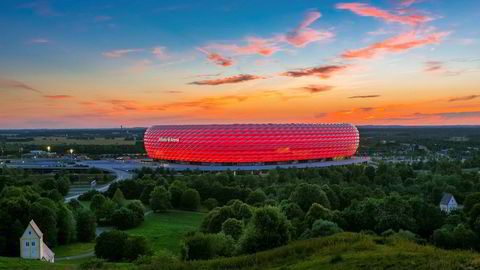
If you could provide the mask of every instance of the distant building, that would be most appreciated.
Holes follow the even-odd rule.
[[[32,219],[29,224],[20,239],[20,254],[22,258],[27,259],[37,259],[42,260],[53,263],[55,254],[53,253],[43,241],[43,234],[39,228]]]
[[[444,193],[439,205],[441,211],[448,213],[459,208],[459,206],[453,195],[449,193]]]

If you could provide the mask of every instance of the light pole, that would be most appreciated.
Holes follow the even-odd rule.
[[[69,150],[71,157],[72,161],[73,159],[73,154],[74,150],[72,149]]]
[[[51,146],[47,146],[47,151],[50,152],[51,150]]]

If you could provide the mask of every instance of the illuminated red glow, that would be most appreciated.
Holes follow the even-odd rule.
[[[358,148],[359,140],[359,133],[354,125],[343,124],[243,124],[221,125],[171,125],[153,126],[146,131],[144,141],[148,156],[155,159],[174,161],[238,163],[292,161],[303,160],[314,160],[327,158],[348,157],[353,156]]]

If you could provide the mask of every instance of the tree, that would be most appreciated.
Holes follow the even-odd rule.
[[[237,241],[243,232],[243,226],[244,228],[243,222],[237,219],[233,218],[228,218],[222,225],[222,232],[226,235],[230,236]]]
[[[287,244],[290,240],[290,233],[289,229],[290,225],[285,216],[275,207],[267,206],[255,210],[252,218],[248,224],[243,235],[242,236],[239,241],[240,251],[244,253],[252,253],[273,248]]]
[[[42,232],[43,234],[44,240],[48,246],[55,247],[57,244],[57,216],[55,212],[56,208],[53,209],[40,203],[41,202],[35,202],[31,208],[31,216]]]
[[[335,223],[327,220],[319,219],[313,223],[311,231],[312,237],[327,236],[344,231]]]
[[[230,206],[225,206],[223,207],[214,209],[207,214],[207,215],[202,222],[201,227],[202,232],[216,233],[220,232],[222,228],[222,224],[229,218],[235,217],[235,216],[234,212]]]
[[[166,211],[171,208],[170,200],[171,198],[170,192],[169,192],[162,186],[159,186],[155,187],[150,196],[150,206],[152,210],[157,212],[162,211]]]
[[[181,206],[186,209],[191,210],[196,210],[198,207],[200,203],[200,196],[197,190],[189,188],[184,191],[181,197]]]
[[[119,207],[121,208],[115,210],[112,215],[111,218],[111,223],[118,229],[123,230],[131,228],[133,228],[135,224],[135,215],[133,211],[125,207]]]
[[[57,212],[57,221],[58,233],[57,238],[59,244],[67,244],[75,241],[77,232],[76,231],[76,222],[73,214],[71,210],[64,205],[62,205]]]
[[[106,224],[110,223],[111,219],[111,217],[116,209],[117,208],[117,204],[112,201],[111,199],[107,198],[106,199],[101,208],[97,209],[95,213],[98,222],[99,220],[99,223],[102,219]]]
[[[250,193],[247,198],[245,202],[251,205],[260,205],[264,203],[267,197],[266,196],[266,195],[262,189],[259,188],[251,192]]]
[[[176,208],[180,206],[183,192],[187,189],[187,187],[184,182],[177,180],[175,180],[175,181],[171,183],[169,187],[169,191],[171,195],[171,202],[172,206]]]
[[[296,203],[301,207],[303,211],[307,211],[313,203],[318,203],[327,208],[330,208],[330,204],[326,195],[324,191],[316,184],[311,184],[303,183],[298,185],[294,192],[293,191],[290,197],[290,200]]]
[[[134,226],[138,226],[140,224],[144,221],[145,209],[141,201],[137,200],[134,200],[127,204],[127,208],[133,211],[134,215]]]
[[[328,209],[317,203],[313,203],[312,205],[305,216],[305,223],[308,228],[310,228],[315,221],[320,219],[325,220],[331,220],[332,216],[332,212]]]
[[[112,198],[112,201],[116,203],[119,206],[124,206],[126,201],[124,196],[123,193],[120,188],[117,188]]]
[[[136,260],[139,256],[151,255],[152,251],[150,245],[147,240],[144,236],[129,236],[126,243],[123,257],[128,260],[132,261]]]
[[[102,194],[96,194],[92,197],[90,205],[90,209],[94,212],[102,208],[105,203],[106,199],[104,195]]]
[[[210,198],[206,199],[203,203],[203,204],[209,211],[213,209],[218,206],[218,201],[216,199],[212,198]]]
[[[375,178],[376,174],[375,169],[373,166],[366,166],[364,172],[364,173],[368,178],[371,182],[373,182]]]
[[[183,242],[181,250],[181,255],[184,260],[207,260],[219,256],[230,256],[233,254],[234,246],[234,242],[232,238],[222,233],[216,234],[205,234],[200,232],[196,232],[186,236]]]
[[[468,214],[475,204],[480,203],[480,192],[475,192],[465,197],[464,204],[464,209]]]
[[[155,187],[155,185],[153,184],[147,184],[142,191],[141,196],[140,194],[140,199],[143,204],[148,205],[150,200],[150,195],[153,190]]]
[[[96,220],[95,216],[90,210],[86,209],[83,209],[78,212],[77,217],[77,240],[83,242],[89,242],[95,238],[96,228]]]
[[[128,235],[124,232],[116,230],[111,230],[113,231],[104,232],[100,234],[97,238],[96,243],[94,248],[95,254],[97,257],[105,259],[109,261],[120,261],[124,257],[127,244]]]
[[[64,196],[66,196],[68,193],[70,186],[70,182],[68,178],[66,177],[60,177],[57,181],[57,188],[60,193]]]

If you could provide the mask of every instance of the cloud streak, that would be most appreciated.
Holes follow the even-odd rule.
[[[135,52],[139,52],[144,50],[142,49],[138,49],[139,48],[135,49],[121,49],[105,52],[101,53],[106,57],[111,58],[119,58],[124,56],[130,53]]]
[[[345,51],[342,55],[343,58],[351,59],[358,58],[372,58],[382,51],[396,53],[406,51],[413,48],[420,47],[431,44],[437,44],[441,42],[443,38],[449,35],[449,32],[440,32],[432,33],[422,37],[419,37],[417,31],[409,31],[398,35],[388,39],[373,44],[367,47],[359,49],[349,50]]]
[[[389,12],[376,7],[370,6],[366,4],[362,3],[340,3],[336,5],[336,9],[344,10],[348,10],[358,15],[362,16],[373,17],[389,22],[394,22],[398,23],[411,25],[415,26],[421,24],[431,21],[433,18],[427,16],[419,15],[399,15],[393,14]]]
[[[283,36],[280,36],[280,39],[285,41],[294,46],[299,47],[303,47],[309,43],[322,40],[327,40],[333,38],[334,34],[330,32],[326,31],[318,31],[307,27],[321,17],[321,13],[317,11],[312,11],[307,14],[303,22],[294,30]]]
[[[361,99],[376,98],[381,96],[379,95],[359,95],[355,96],[351,96],[348,98],[353,99]]]
[[[310,85],[308,86],[307,86],[300,88],[302,90],[311,93],[317,93],[329,91],[333,89],[334,88],[333,86],[325,85]]]
[[[189,84],[194,85],[216,85],[229,84],[238,83],[259,79],[265,79],[265,77],[247,74],[241,74],[235,76],[227,77],[219,79],[211,80],[207,80],[190,82]]]
[[[68,95],[45,95],[42,97],[49,99],[57,100],[61,99],[65,99],[72,98],[72,96]]]
[[[327,79],[334,75],[334,74],[342,71],[346,69],[348,66],[344,65],[325,65],[327,66],[323,66],[301,69],[293,70],[285,72],[280,74],[281,76],[298,77],[311,76],[315,76],[319,77],[323,79]]]
[[[269,56],[273,54],[279,50],[276,44],[274,39],[266,39],[255,37],[246,37],[247,45],[245,46],[240,46],[233,44],[212,44],[206,47],[209,49],[218,49],[231,52],[236,54],[241,55],[257,54],[265,56]]]
[[[31,91],[38,93],[41,93],[41,91],[29,85],[19,81],[11,80],[6,80],[0,79],[0,88],[15,89],[19,89]]]
[[[448,100],[449,102],[466,101],[478,98],[480,97],[480,95],[469,95],[467,96],[455,97]]]
[[[205,49],[201,48],[198,48],[196,49],[206,54],[209,61],[217,65],[226,67],[234,65],[233,64],[233,60],[229,58],[226,58],[217,53],[211,52]]]

